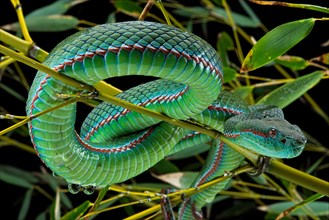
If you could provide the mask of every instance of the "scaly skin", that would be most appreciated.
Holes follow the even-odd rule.
[[[221,62],[215,50],[207,43],[197,36],[163,24],[136,21],[101,25],[73,35],[62,42],[50,53],[44,64],[63,74],[90,85],[107,78],[128,75],[138,75],[155,76],[161,79],[141,85],[121,93],[116,97],[165,114],[173,118],[195,120],[224,133],[238,143],[250,149],[271,156],[282,158],[296,156],[301,152],[305,141],[300,130],[285,136],[290,124],[281,117],[273,119],[272,114],[273,110],[260,108],[261,116],[250,111],[249,107],[229,94],[220,94],[222,82]],[[72,186],[83,186],[88,193],[91,186],[103,187],[107,185],[124,181],[137,175],[151,167],[166,156],[195,144],[212,141],[214,146],[203,169],[194,184],[196,186],[217,176],[222,172],[238,166],[242,158],[217,140],[212,140],[207,136],[186,130],[132,111],[107,103],[102,103],[89,114],[82,126],[80,136],[75,132],[74,125],[76,113],[76,104],[69,105],[33,119],[29,124],[30,136],[35,149],[42,160],[53,172],[62,177]],[[30,116],[64,102],[56,94],[74,94],[80,91],[38,71],[30,91],[26,107],[27,116]],[[277,128],[276,135],[262,135],[268,132],[263,125],[262,118],[269,115]],[[207,200],[200,194],[191,198],[192,206],[199,210]],[[218,186],[207,191],[214,196],[214,192],[221,190],[224,186]],[[246,144],[246,139],[259,141],[258,145]]]

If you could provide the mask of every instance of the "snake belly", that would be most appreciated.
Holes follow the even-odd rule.
[[[120,23],[100,25],[75,34],[66,39],[51,51],[44,64],[63,74],[90,85],[106,78],[129,75],[141,75],[159,77],[160,79],[131,89],[122,93],[118,97],[138,105],[158,111],[176,119],[186,119],[199,114],[209,106],[217,97],[220,91],[222,82],[221,62],[215,50],[206,42],[195,35],[164,24],[148,22],[133,21]],[[32,142],[36,151],[41,159],[53,172],[62,177],[69,183],[85,186],[103,186],[124,181],[137,175],[146,170],[165,157],[188,131],[120,107],[108,105],[101,105],[93,110],[86,119],[81,129],[81,135],[77,134],[74,127],[76,112],[76,104],[71,104],[33,119],[28,125]],[[30,90],[26,108],[27,115],[31,116],[64,102],[57,94],[77,94],[78,90],[59,81],[39,71],[36,76]]]

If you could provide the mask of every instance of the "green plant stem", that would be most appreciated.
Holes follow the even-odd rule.
[[[286,180],[316,192],[320,193],[329,197],[329,182],[320,179],[286,165],[275,159],[271,159],[268,167],[267,172],[276,176],[279,178],[282,178]],[[241,149],[241,147],[233,143],[226,138],[221,135],[221,140],[232,148],[237,151],[250,161],[253,165],[257,166],[258,158],[256,154],[251,152],[246,149]]]
[[[50,75],[54,78],[60,80],[66,84],[73,86],[82,90],[86,90],[91,92],[95,90],[94,89],[93,87],[84,83],[78,81],[74,79],[61,74],[50,68],[32,59],[22,55],[14,51],[9,49],[2,45],[0,45],[0,53],[2,53],[11,57],[18,61],[23,63],[42,72],[46,73]]]
[[[329,182],[327,182],[318,178],[312,176],[304,172],[297,170],[282,163],[276,160],[272,160],[271,164],[269,168],[268,172],[272,174],[301,186],[329,197]]]
[[[28,54],[28,51],[29,53],[31,46],[32,48],[33,43],[29,42],[28,42],[13,35],[1,29],[0,30],[0,34],[1,38],[0,38],[2,42],[11,46],[24,53],[24,54]]]

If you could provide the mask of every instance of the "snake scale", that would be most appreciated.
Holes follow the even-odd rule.
[[[90,85],[111,77],[134,75],[154,76],[160,79],[143,84],[120,93],[117,97],[137,105],[157,111],[179,120],[192,120],[224,133],[231,141],[265,156],[280,158],[291,158],[299,155],[303,150],[306,140],[301,130],[284,119],[282,111],[274,106],[249,106],[231,94],[221,90],[223,79],[222,64],[217,52],[206,42],[197,36],[168,25],[143,21],[134,21],[100,25],[77,33],[64,40],[51,51],[44,64],[63,74]],[[221,142],[208,136],[172,125],[127,109],[104,102],[92,110],[83,123],[79,135],[75,130],[76,104],[71,104],[33,119],[28,126],[32,142],[39,157],[54,173],[62,177],[67,181],[72,192],[78,192],[80,186],[87,193],[91,193],[95,187],[103,187],[109,184],[120,183],[145,171],[164,158],[169,155],[200,143],[211,143],[212,146],[202,170],[191,187],[195,187],[239,166],[244,158]],[[39,71],[35,78],[30,91],[26,107],[27,116],[31,116],[65,102],[57,94],[76,94],[80,91]],[[200,210],[205,204],[212,201],[217,192],[225,188],[227,180],[199,193],[184,201],[179,210],[179,219],[196,219],[203,218]]]

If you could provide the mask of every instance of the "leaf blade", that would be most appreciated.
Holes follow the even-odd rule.
[[[273,104],[279,107],[279,108],[283,108],[285,107],[297,99],[314,86],[320,81],[323,75],[323,71],[316,71],[312,73],[298,78],[274,90],[270,93],[268,94],[258,101],[258,104]]]
[[[241,72],[245,72],[253,70],[265,65],[274,60],[278,57],[286,52],[302,40],[309,34],[313,27],[316,19],[312,18],[307,19],[299,20],[283,24],[277,27],[270,31],[261,38],[252,48],[247,55],[243,63],[241,68]]]

